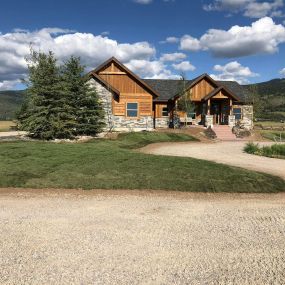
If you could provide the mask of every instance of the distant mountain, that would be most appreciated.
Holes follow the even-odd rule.
[[[24,97],[24,91],[0,91],[0,120],[10,120],[15,119],[16,113],[19,109],[23,101]]]
[[[268,120],[279,121],[285,121],[285,79],[274,79],[269,81],[245,86],[250,89],[253,85],[257,87],[257,91],[260,96],[262,100],[262,104],[264,109],[258,116],[259,118]]]
[[[251,87],[252,85],[256,85],[258,90],[258,92],[262,97],[267,96],[274,95],[281,96],[285,97],[285,78],[283,79],[275,79],[265,82],[254,84],[248,85],[244,85],[247,87]]]

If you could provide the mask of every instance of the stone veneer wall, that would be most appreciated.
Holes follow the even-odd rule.
[[[105,113],[105,122],[106,126],[105,129],[107,131],[113,130],[111,131],[133,131],[152,130],[154,127],[153,122],[153,118],[150,116],[142,116],[137,119],[131,119],[124,116],[114,116],[112,112],[112,102],[113,94],[107,88],[97,81],[93,79],[90,79],[89,82],[90,86],[95,89],[98,95]]]
[[[158,128],[169,128],[169,124],[170,122],[168,117],[164,117],[166,118],[156,118],[155,121],[155,127]]]
[[[253,115],[253,106],[251,105],[235,105],[235,107],[241,108],[241,111],[242,119],[238,121],[236,121],[237,124],[238,122],[242,129],[243,128],[249,130],[253,129],[254,124],[253,121],[254,116]]]
[[[254,120],[253,113],[253,106],[251,105],[243,105],[241,106],[242,112],[242,118],[241,123],[243,126],[245,128],[251,130],[249,129],[253,129],[254,124],[253,123],[253,118]]]

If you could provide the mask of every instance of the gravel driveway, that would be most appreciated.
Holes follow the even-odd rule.
[[[186,143],[161,143],[148,145],[141,150],[144,152],[154,154],[175,156],[190,157],[222,163],[234,166],[245,168],[251,170],[268,173],[277,176],[279,176],[285,179],[285,160],[270,158],[248,154],[242,151],[246,143],[247,142],[229,142],[207,143]],[[260,145],[269,145],[274,143],[259,142]]]
[[[285,276],[285,194],[268,195],[230,194],[205,194],[135,191],[55,191],[1,189],[0,197],[0,284],[164,284],[284,284]]]

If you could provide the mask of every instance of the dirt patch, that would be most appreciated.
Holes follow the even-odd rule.
[[[94,191],[69,190],[1,189],[0,194],[0,284],[284,284],[285,274],[285,233],[284,229],[285,215],[285,194],[270,195],[246,194],[215,194],[167,192],[98,190]]]

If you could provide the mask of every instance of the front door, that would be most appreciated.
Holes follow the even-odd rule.
[[[211,105],[211,115],[213,115],[213,121],[214,125],[219,124],[220,124],[220,120],[221,106],[219,102],[212,102]]]
[[[229,106],[226,101],[212,101],[211,104],[211,115],[213,115],[213,123],[216,124],[228,124]]]

